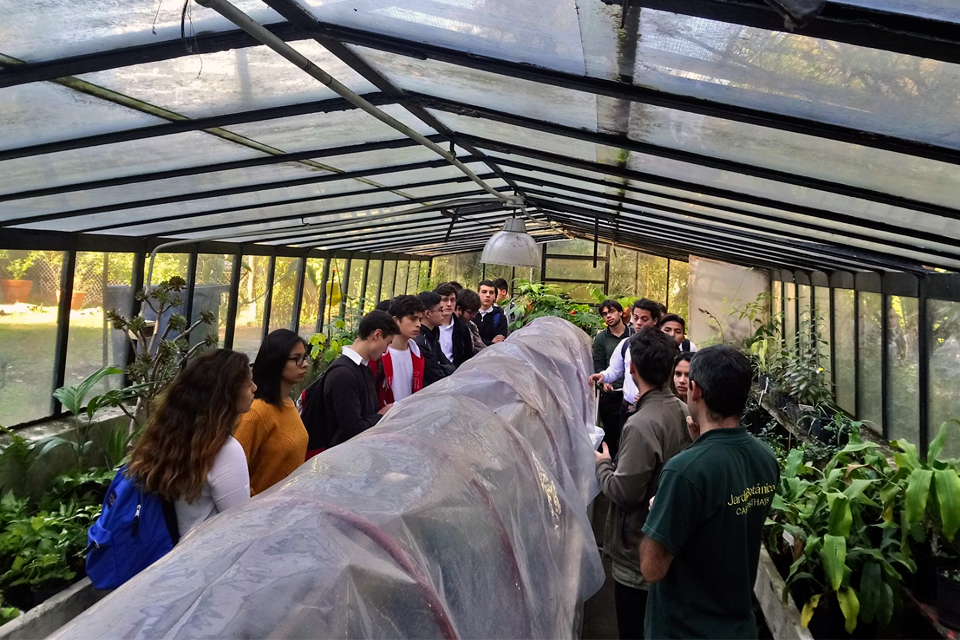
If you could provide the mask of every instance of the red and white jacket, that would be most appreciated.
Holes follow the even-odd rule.
[[[369,361],[368,365],[373,371],[377,387],[378,402],[381,408],[394,402],[393,386],[393,367],[389,350],[377,361]],[[408,341],[413,370],[412,383],[412,393],[415,393],[423,388],[424,372],[424,360],[419,347],[413,339]]]

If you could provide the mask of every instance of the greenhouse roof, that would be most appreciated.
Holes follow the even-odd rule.
[[[0,245],[19,248],[31,244],[105,250],[150,250],[165,242],[232,243],[295,256],[314,250],[433,256],[479,249],[517,208],[488,192],[523,198],[528,230],[540,241],[585,236],[684,259],[689,253],[760,267],[891,271],[960,270],[960,205],[960,4],[953,0],[851,0],[827,3],[810,22],[789,32],[785,18],[761,0],[415,0],[393,4],[370,0],[235,0],[236,7],[370,103],[455,156],[473,177],[437,153],[369,115],[217,13],[191,2],[50,0],[7,6],[0,29]]]

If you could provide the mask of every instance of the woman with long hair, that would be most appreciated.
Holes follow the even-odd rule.
[[[690,361],[696,352],[685,351],[687,352],[680,352],[675,358],[673,375],[671,381],[674,393],[684,402],[687,403],[687,398],[689,382]]]
[[[245,452],[249,470],[252,495],[257,495],[285,478],[305,461],[308,441],[308,435],[291,396],[292,387],[304,379],[309,365],[306,342],[295,333],[286,329],[280,329],[270,333],[261,345],[253,366],[253,379],[257,386],[255,398],[250,411],[244,415],[237,428],[236,437]]]
[[[233,435],[240,416],[249,410],[256,390],[247,355],[218,348],[194,357],[160,395],[144,430],[131,454],[127,472],[147,491],[174,503],[181,537],[208,518],[249,498],[249,476],[243,450]]]

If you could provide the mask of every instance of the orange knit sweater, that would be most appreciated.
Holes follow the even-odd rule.
[[[234,435],[243,447],[247,460],[250,476],[251,495],[256,495],[284,479],[304,462],[308,440],[308,434],[292,401],[286,399],[282,408],[270,404],[261,399],[255,399],[248,413],[242,416]]]

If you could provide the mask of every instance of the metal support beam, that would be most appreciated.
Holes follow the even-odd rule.
[[[290,326],[290,330],[295,333],[299,333],[299,324],[302,305],[306,274],[306,257],[300,257],[297,263],[297,275],[294,295],[292,316]]]
[[[241,277],[242,253],[238,252],[232,258],[230,284],[225,332],[222,347],[226,349],[232,349],[235,337],[236,319],[239,303],[239,290]]]
[[[359,309],[361,317],[365,314],[366,304],[366,292],[369,279],[369,274],[370,258],[365,258],[363,268],[363,273],[360,290]]]
[[[326,285],[329,278],[331,257],[324,257],[323,262],[322,273],[319,286],[318,297],[318,317],[315,329],[315,333],[321,333],[323,330],[323,323],[325,314],[326,300]]]
[[[64,386],[69,344],[70,316],[72,297],[74,286],[77,253],[75,249],[70,249],[64,256],[60,277],[60,294],[58,305],[57,328],[55,346],[53,388],[55,389]],[[56,399],[51,396],[51,411],[54,416],[59,416],[62,411],[62,404]]]
[[[350,273],[352,265],[352,258],[347,258],[345,264],[344,272],[341,276],[341,298],[339,308],[339,316],[341,319],[345,319],[348,293],[349,289]]]
[[[186,300],[185,313],[185,317],[187,321],[187,326],[190,326],[194,321],[194,304],[196,284],[197,273],[198,253],[195,247],[190,253],[188,259]]]
[[[274,284],[276,269],[276,256],[270,256],[269,261],[266,289],[264,297],[263,316],[261,338],[261,342],[266,339],[270,331],[270,324],[272,309],[273,288]]]

